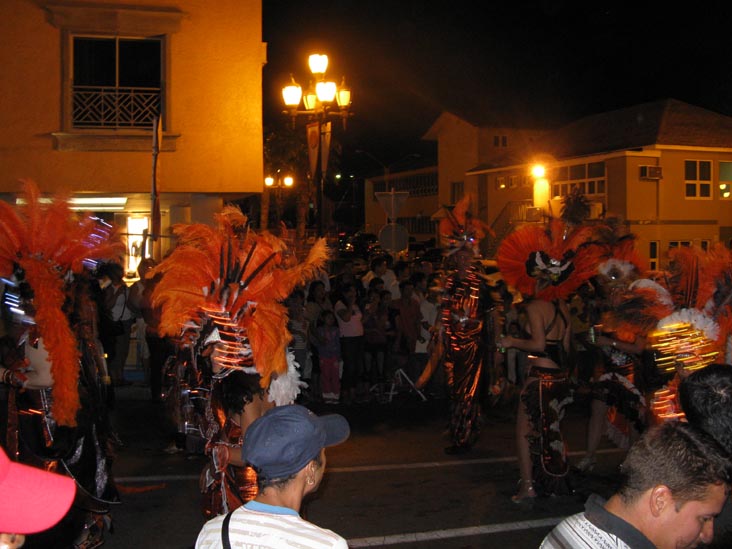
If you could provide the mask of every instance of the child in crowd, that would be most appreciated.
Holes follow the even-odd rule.
[[[314,336],[320,361],[322,395],[325,403],[338,403],[340,394],[340,366],[341,356],[339,328],[333,311],[323,310],[320,314]]]

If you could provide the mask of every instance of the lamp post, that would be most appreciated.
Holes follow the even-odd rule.
[[[548,214],[548,207],[550,196],[549,182],[546,176],[546,169],[544,165],[538,164],[531,167],[531,172],[534,179],[533,188],[533,204],[534,208],[541,208],[541,210],[544,215]]]
[[[288,174],[282,174],[281,170],[277,170],[274,175],[265,176],[264,183],[267,193],[267,197],[274,189],[275,193],[276,218],[277,224],[279,226],[281,219],[282,190],[292,188],[294,185],[294,178]],[[269,200],[267,200],[266,216],[268,219]]]
[[[309,171],[311,179],[316,185],[316,213],[318,236],[324,236],[323,187],[327,170],[331,136],[331,124],[328,117],[340,117],[345,131],[350,112],[351,90],[345,83],[344,76],[339,87],[335,82],[327,80],[325,75],[328,65],[328,56],[323,54],[311,54],[309,58],[309,66],[312,77],[309,87],[305,92],[292,76],[290,83],[282,88],[283,99],[288,111],[284,112],[290,116],[294,127],[299,116],[307,117],[307,142],[309,157]],[[302,101],[303,109],[299,109]]]

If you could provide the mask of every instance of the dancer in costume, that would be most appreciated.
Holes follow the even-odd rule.
[[[645,349],[647,331],[655,325],[656,318],[650,315],[650,323],[640,326],[640,318],[649,318],[649,311],[638,311],[642,316],[636,317],[637,323],[633,325],[618,324],[617,311],[630,308],[637,309],[633,305],[633,290],[644,286],[640,275],[646,270],[634,247],[634,238],[631,234],[620,237],[607,233],[605,260],[600,263],[595,281],[600,302],[598,314],[606,317],[606,321],[593,329],[594,338],[583,342],[584,347],[594,349],[600,358],[600,364],[596,365],[591,384],[591,414],[588,427],[587,452],[576,468],[583,472],[592,471],[596,462],[595,454],[604,433],[620,448],[627,449],[646,427],[646,415],[644,387],[637,387],[636,380],[643,381],[642,356]]]
[[[178,244],[171,254],[147,275],[161,277],[153,293],[152,303],[161,309],[160,334],[180,339],[184,363],[178,369],[187,379],[169,398],[178,399],[185,408],[179,414],[196,423],[205,440],[205,451],[212,461],[205,467],[201,477],[201,489],[204,496],[204,517],[230,512],[255,495],[253,474],[244,470],[238,458],[241,440],[248,424],[270,407],[294,402],[302,387],[292,353],[286,352],[291,335],[287,329],[287,310],[282,302],[298,287],[315,278],[327,259],[325,240],[318,240],[303,263],[295,265],[283,241],[268,233],[259,234],[249,229],[246,216],[236,207],[229,206],[215,216],[217,227],[200,224],[174,226]],[[184,391],[194,383],[204,409],[190,418],[191,403]],[[239,485],[243,478],[251,489]],[[260,384],[256,391],[251,382]],[[228,379],[236,371],[236,378]]]
[[[469,195],[466,195],[440,223],[440,232],[446,246],[445,254],[453,260],[454,270],[444,281],[444,290],[438,322],[435,332],[436,344],[429,362],[416,384],[419,389],[425,386],[441,360],[443,364],[451,403],[451,413],[449,427],[452,445],[444,449],[447,454],[456,454],[468,452],[479,436],[481,417],[481,400],[484,380],[493,366],[494,334],[488,332],[488,318],[493,305],[487,284],[480,274],[480,268],[476,261],[479,241],[485,234],[485,226],[471,216],[469,209]]]
[[[38,187],[33,182],[25,182],[25,205],[14,207],[0,200],[0,275],[7,282],[3,302],[11,313],[4,318],[13,327],[12,336],[21,360],[3,364],[2,379],[12,387],[8,400],[6,442],[9,455],[31,465],[71,476],[77,483],[77,495],[70,512],[56,527],[32,540],[40,546],[61,546],[87,549],[103,544],[103,532],[109,526],[111,505],[119,500],[112,476],[106,391],[109,380],[96,329],[97,313],[90,290],[91,277],[84,267],[93,268],[98,260],[115,258],[125,249],[110,227],[89,216],[76,216],[64,198],[57,198],[49,204],[41,204]]]
[[[525,329],[531,338],[525,339],[502,335],[496,343],[501,349],[515,348],[529,353],[530,371],[523,387],[517,413],[516,440],[520,473],[519,490],[512,500],[518,502],[544,494],[564,494],[570,491],[567,475],[569,470],[565,447],[560,429],[565,407],[572,402],[567,356],[570,348],[571,328],[566,298],[595,273],[596,257],[593,247],[585,245],[592,232],[589,227],[572,228],[559,219],[551,219],[547,226],[526,226],[509,235],[502,243],[498,251],[498,266],[506,282],[524,295],[528,324]]]

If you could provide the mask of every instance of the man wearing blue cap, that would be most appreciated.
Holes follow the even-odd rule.
[[[325,448],[345,441],[351,432],[345,417],[336,414],[317,416],[301,405],[275,406],[251,424],[245,434],[242,449],[242,459],[253,467],[257,474],[258,494],[255,499],[225,516],[219,516],[205,523],[195,544],[196,549],[222,548],[276,549],[293,546],[309,549],[348,549],[346,540],[332,531],[315,526],[300,517],[299,512],[303,497],[316,491],[323,477],[326,463]]]

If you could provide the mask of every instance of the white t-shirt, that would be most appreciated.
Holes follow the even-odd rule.
[[[420,309],[422,317],[420,332],[421,337],[424,341],[417,341],[415,348],[415,353],[426,353],[431,338],[431,334],[429,330],[424,328],[423,323],[426,322],[432,327],[436,324],[439,308],[437,303],[432,303],[427,299],[423,299],[420,304]]]
[[[280,549],[294,547],[305,549],[349,549],[346,540],[331,530],[321,528],[302,519],[297,512],[292,509],[264,504],[256,501],[251,501],[232,512],[229,524],[229,538],[232,549]],[[195,549],[218,549],[222,547],[222,535],[221,530],[225,515],[220,515],[205,523],[199,534],[195,545]]]

